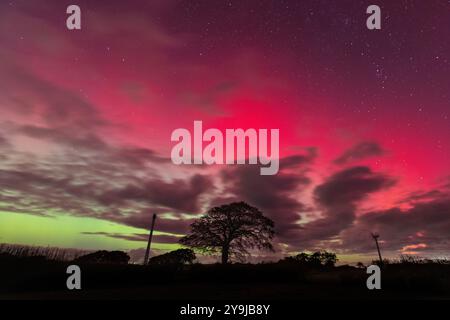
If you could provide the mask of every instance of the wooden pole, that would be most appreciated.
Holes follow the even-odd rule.
[[[375,241],[378,253],[380,264],[380,268],[383,264],[383,262],[379,246],[378,240],[379,236],[378,234],[373,234],[372,232],[372,236]]]
[[[144,265],[147,265],[148,263],[149,256],[152,239],[155,222],[156,218],[156,214],[153,214],[153,216],[151,228],[148,240],[148,242],[145,255],[144,261]]]

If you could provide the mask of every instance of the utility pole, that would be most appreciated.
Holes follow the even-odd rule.
[[[383,262],[380,250],[378,241],[379,235],[380,234],[372,233],[372,237],[374,240],[376,244],[377,249],[380,263],[380,267],[384,266],[383,265]]]
[[[147,265],[149,257],[150,250],[152,239],[155,222],[156,218],[156,214],[153,214],[152,223],[147,246],[144,261],[144,265]]]

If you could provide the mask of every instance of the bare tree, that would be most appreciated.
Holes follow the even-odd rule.
[[[180,240],[181,244],[207,252],[214,252],[221,251],[223,265],[228,263],[230,256],[234,256],[240,259],[248,254],[248,249],[264,249],[273,250],[271,243],[274,233],[274,222],[270,219],[266,217],[256,208],[251,206],[244,202],[237,202],[210,209],[207,213],[191,225],[191,232]]]

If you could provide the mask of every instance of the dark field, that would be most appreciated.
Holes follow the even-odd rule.
[[[200,300],[247,300],[270,301],[278,300],[343,299],[450,299],[450,265],[435,263],[398,263],[385,266],[382,272],[381,282],[382,290],[367,290],[366,283],[367,275],[365,269],[346,266],[336,267],[311,268],[281,263],[259,264],[204,265],[200,264],[177,266],[156,266],[93,264],[81,265],[82,290],[67,290],[66,285],[66,269],[70,262],[53,261],[42,257],[16,257],[4,254],[0,258],[0,299],[121,299]]]

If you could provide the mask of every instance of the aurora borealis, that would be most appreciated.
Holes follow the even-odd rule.
[[[0,242],[89,249],[143,249],[153,212],[158,214],[154,244],[156,251],[177,247],[178,237],[185,234],[190,223],[210,207],[235,200],[246,200],[276,222],[275,254],[254,259],[271,259],[302,250],[328,249],[349,261],[369,259],[375,254],[370,232],[379,232],[383,252],[392,257],[407,253],[433,257],[450,255],[450,42],[446,40],[450,27],[450,4],[445,0],[421,1],[376,1],[382,9],[382,30],[366,30],[368,1],[208,1],[75,1],[82,11],[82,30],[66,30],[66,8],[72,1],[7,1],[0,2]],[[202,120],[204,128],[276,128],[280,130],[280,171],[274,176],[260,176],[258,167],[246,165],[176,166],[170,160],[172,130],[191,127],[195,120]]]

